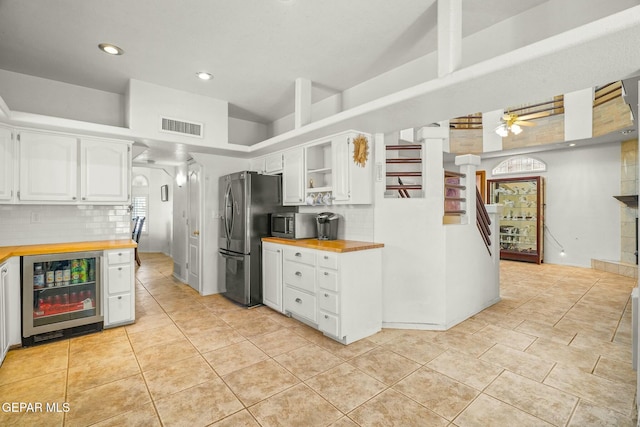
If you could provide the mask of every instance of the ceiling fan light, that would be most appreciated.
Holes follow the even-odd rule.
[[[517,124],[513,124],[510,129],[513,134],[517,135],[521,133],[522,132],[522,128]]]
[[[508,130],[504,124],[502,124],[498,126],[495,131],[499,136],[503,137],[507,137],[508,135]]]

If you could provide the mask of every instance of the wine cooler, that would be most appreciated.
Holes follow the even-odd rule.
[[[27,346],[51,340],[69,337],[102,330],[103,326],[103,316],[101,308],[101,263],[102,251],[96,251],[22,257],[22,345]]]

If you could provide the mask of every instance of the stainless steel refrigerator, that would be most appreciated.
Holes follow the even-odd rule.
[[[281,176],[261,175],[256,172],[244,171],[220,177],[219,181],[221,216],[219,236],[219,251],[222,273],[218,277],[224,281],[225,296],[232,300],[249,307],[262,303],[261,238],[270,235],[269,213],[282,211]]]

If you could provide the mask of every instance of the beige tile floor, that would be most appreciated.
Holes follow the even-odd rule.
[[[143,264],[137,271],[136,324],[68,340],[10,351],[0,370],[0,402],[59,403],[60,412],[0,413],[0,425],[129,426],[431,426],[633,426],[636,377],[631,365],[631,322],[630,295],[634,279],[589,269],[508,262],[501,262],[501,302],[446,332],[388,330],[344,347],[304,325],[264,307],[245,310],[218,296],[199,297],[191,288],[172,279],[170,258],[155,254],[142,254]]]

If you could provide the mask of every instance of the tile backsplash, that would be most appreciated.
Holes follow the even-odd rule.
[[[126,239],[131,237],[131,220],[128,206],[103,206],[85,205],[71,206],[49,205],[0,205],[0,246],[26,245],[30,244],[55,243],[120,239]]]
[[[338,239],[362,241],[370,242],[374,241],[374,210],[372,205],[332,205],[328,206],[300,206],[299,212],[309,213],[332,212],[340,215],[340,222],[338,228]]]

